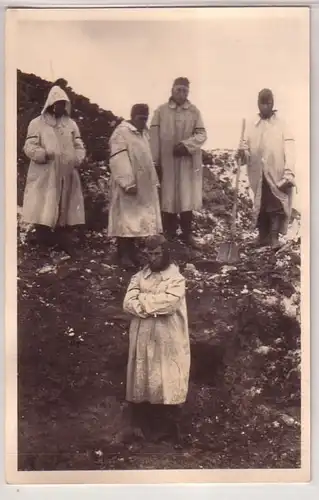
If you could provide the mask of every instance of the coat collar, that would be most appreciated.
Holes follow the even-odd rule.
[[[263,121],[266,121],[271,122],[277,119],[277,110],[273,110],[273,112],[270,118],[266,120]],[[259,112],[255,121],[255,125],[257,125],[264,120],[261,117]]]
[[[176,109],[178,107],[175,101],[171,98],[170,98],[168,102],[168,104],[171,109]],[[186,100],[184,104],[181,106],[179,106],[183,109],[190,109],[188,108],[192,105],[191,104],[189,100]]]
[[[133,124],[126,120],[122,122],[122,126],[128,129],[132,132],[136,134],[137,135],[143,135],[145,134],[147,135],[149,131],[148,127],[145,127],[143,134],[141,134]]]

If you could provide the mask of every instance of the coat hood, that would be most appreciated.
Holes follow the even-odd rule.
[[[47,99],[43,108],[42,113],[43,115],[47,110],[47,108],[51,106],[56,102],[61,100],[66,101],[66,111],[69,116],[70,116],[71,110],[71,106],[70,101],[67,95],[64,90],[57,86],[53,86],[55,87],[52,87],[48,95]]]

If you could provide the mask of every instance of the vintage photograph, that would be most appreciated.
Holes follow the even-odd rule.
[[[10,87],[13,129],[6,132],[15,148],[10,166],[11,191],[6,192],[16,206],[11,214],[16,230],[17,317],[16,346],[16,384],[17,472],[262,469],[299,470],[309,462],[307,447],[309,402],[301,383],[310,335],[307,304],[303,303],[307,289],[309,194],[309,13],[307,8],[273,8],[125,9],[15,10],[11,17]]]

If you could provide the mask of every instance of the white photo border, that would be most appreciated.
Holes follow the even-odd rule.
[[[157,486],[153,484],[133,485],[125,484],[111,485],[107,484],[99,485],[68,485],[64,486],[24,485],[7,485],[4,470],[5,458],[4,439],[1,457],[1,479],[0,488],[1,498],[15,498],[19,494],[20,498],[56,498],[57,494],[64,496],[69,499],[77,498],[81,495],[88,495],[92,498],[99,498],[106,494],[118,497],[120,492],[137,498],[148,497],[151,493],[154,498],[160,498],[164,493],[174,495],[180,493],[185,499],[194,495],[201,495],[205,498],[212,494],[218,495],[218,498],[239,498],[239,492],[243,499],[256,498],[256,494],[262,500],[272,494],[291,499],[299,499],[301,495],[306,499],[312,499],[318,498],[319,489],[317,473],[319,469],[318,450],[314,445],[319,443],[318,426],[318,376],[317,361],[319,357],[318,347],[319,343],[316,335],[317,315],[315,306],[311,312],[311,418],[312,422],[311,435],[312,451],[311,455],[312,469],[312,481],[308,484],[240,484],[236,483],[220,484],[215,483],[202,485],[198,484],[169,485],[163,484]],[[316,211],[316,191],[319,175],[316,168],[319,159],[318,142],[315,137],[319,137],[319,118],[318,114],[319,104],[318,90],[319,86],[319,55],[319,2],[277,2],[270,7],[285,6],[293,7],[295,5],[311,6],[311,168],[311,205],[312,223],[311,228],[315,229]],[[0,20],[2,31],[1,48],[4,49],[4,12],[5,6],[17,8],[26,7],[43,7],[50,8],[67,6],[64,2],[59,1],[47,3],[41,2],[7,2],[6,6],[1,2]],[[268,5],[266,2],[189,2],[181,2],[175,1],[174,6],[226,6],[232,7],[244,5],[248,7]],[[2,165],[5,165],[5,97],[4,93],[5,79],[5,61],[2,57],[3,71],[0,85],[2,90],[1,123],[0,145],[2,154]],[[311,263],[311,280],[312,304],[316,304],[315,287],[317,283],[316,262],[315,258],[319,249],[315,231],[311,231],[311,252],[314,257]],[[146,2],[118,2],[114,0],[110,2],[96,2],[90,5],[80,2],[68,2],[68,7],[102,7],[119,6],[123,7],[144,6]],[[0,407],[4,409],[5,399],[5,374],[3,369],[1,373],[2,389],[1,393]],[[3,204],[1,227],[2,237],[5,244],[5,209]],[[3,167],[1,178],[2,199],[5,203],[5,172]],[[161,2],[153,0],[152,7],[172,6],[174,2]],[[3,319],[5,315],[5,286],[1,290],[1,305],[3,304]],[[5,358],[5,348],[1,352],[4,366],[13,359]],[[5,414],[2,410],[0,424],[4,430]],[[3,244],[0,251],[0,255],[4,257],[5,245]],[[5,272],[4,258],[2,268]],[[6,333],[4,324],[2,332]],[[159,471],[154,471],[155,476]],[[124,488],[130,488],[129,492]]]

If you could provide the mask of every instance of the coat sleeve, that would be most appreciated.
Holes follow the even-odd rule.
[[[247,119],[246,121],[246,125],[243,137],[240,141],[239,147],[239,151],[240,150],[244,152],[244,160],[248,167],[249,166],[250,154],[250,136],[251,126],[252,126],[249,122],[247,126]]]
[[[140,289],[140,273],[137,273],[132,277],[127,290],[126,294],[124,298],[123,307],[124,311],[130,314],[141,318],[145,318],[148,316],[143,309],[139,299]]]
[[[290,174],[295,175],[295,141],[293,136],[291,132],[288,127],[284,123],[283,130],[284,153],[285,155],[285,173],[289,173]]]
[[[25,142],[23,150],[27,157],[34,162],[42,164],[46,163],[46,153],[45,149],[41,146],[40,133],[40,124],[38,120],[32,120],[29,125]]]
[[[181,301],[185,295],[185,278],[180,275],[170,279],[168,286],[165,292],[155,293],[143,293],[139,294],[139,300],[142,306],[144,311],[149,315],[169,315],[174,313],[177,309]]]
[[[150,143],[152,155],[155,166],[159,166],[161,162],[160,153],[160,112],[159,108],[157,109],[156,109],[152,118],[151,124],[150,127]]]
[[[135,177],[129,156],[128,151],[128,145],[126,139],[121,131],[115,130],[110,140],[110,169],[113,179],[124,189],[131,187],[136,185]]]
[[[197,111],[197,116],[192,136],[188,139],[181,141],[186,147],[190,154],[194,154],[201,149],[202,145],[204,144],[207,139],[207,135],[201,115],[199,111]]]
[[[82,140],[80,132],[78,126],[74,121],[73,124],[73,139],[76,157],[76,166],[80,166],[83,162],[86,156],[86,152],[84,144]]]

